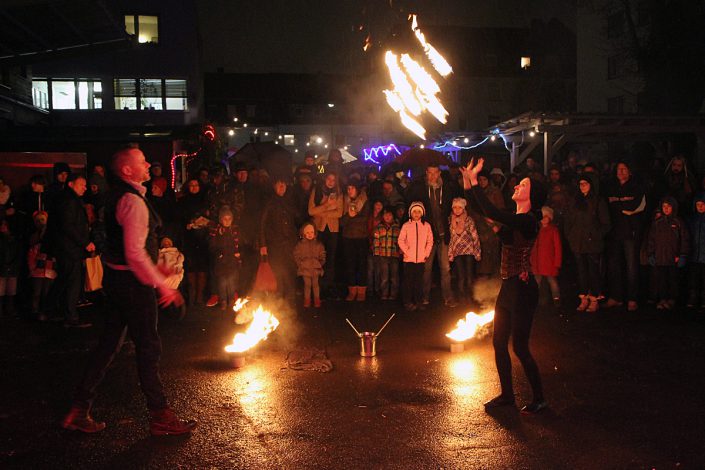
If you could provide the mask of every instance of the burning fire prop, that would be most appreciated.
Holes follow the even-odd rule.
[[[451,352],[458,352],[463,351],[462,342],[474,337],[479,338],[484,336],[488,333],[489,326],[494,318],[495,311],[491,311],[479,315],[474,312],[468,312],[465,317],[458,320],[455,329],[445,335],[455,343],[451,345]]]
[[[429,73],[416,61],[408,54],[402,54],[400,58],[390,50],[385,53],[385,60],[393,86],[392,90],[387,89],[383,91],[390,107],[399,114],[402,124],[419,137],[425,140],[426,130],[417,119],[426,110],[444,125],[447,121],[448,112],[437,96],[441,90],[439,85]],[[412,21],[411,28],[436,72],[443,77],[447,77],[452,72],[452,68],[445,59],[431,44],[427,42],[416,21],[416,15],[409,15]]]
[[[243,353],[256,345],[260,342],[267,339],[268,335],[276,329],[279,325],[278,319],[270,312],[266,310],[260,305],[252,314],[252,321],[245,332],[235,334],[232,344],[225,347],[225,351],[229,353]]]

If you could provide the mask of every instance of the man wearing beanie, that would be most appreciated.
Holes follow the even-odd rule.
[[[445,305],[449,307],[455,307],[456,303],[451,288],[451,282],[450,265],[448,257],[448,244],[450,240],[450,232],[448,228],[448,223],[453,199],[461,195],[459,187],[451,182],[443,180],[439,166],[432,164],[427,167],[425,181],[418,181],[410,186],[407,195],[407,202],[420,201],[426,209],[426,218],[429,222],[433,231],[434,244],[432,251],[425,264],[424,270],[423,305],[429,304],[434,259],[437,259],[441,277],[441,287]]]
[[[501,211],[491,204],[478,184],[478,174],[482,169],[484,161],[481,157],[476,164],[472,161],[462,170],[464,187],[467,197],[473,197],[486,217],[503,224],[497,235],[502,244],[501,269],[502,285],[495,304],[493,343],[496,364],[501,386],[501,394],[484,404],[487,410],[499,407],[515,406],[515,400],[512,379],[512,367],[508,347],[510,336],[513,340],[513,349],[520,361],[532,389],[533,397],[532,401],[521,409],[522,413],[531,414],[540,412],[548,406],[544,399],[541,379],[538,367],[529,349],[529,338],[534,315],[538,302],[538,287],[530,266],[530,255],[538,233],[540,210],[545,200],[546,193],[541,183],[525,178],[518,183],[512,197],[517,207],[515,214]]]

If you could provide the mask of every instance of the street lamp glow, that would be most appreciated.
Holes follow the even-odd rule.
[[[306,145],[308,148],[310,146],[310,142],[307,142]]]
[[[267,136],[269,135],[268,132],[265,132],[264,135]]]
[[[228,131],[228,135],[230,136],[234,136],[235,132],[235,131],[231,129]]]
[[[328,107],[331,108],[335,107],[335,104],[333,103],[328,103]]]
[[[529,134],[530,137],[534,137],[536,135],[534,131],[530,131]]]
[[[465,137],[463,141],[465,144],[469,143],[469,138],[466,137],[466,139]]]
[[[327,149],[328,148],[328,144],[325,144],[324,147],[325,148]]]
[[[421,149],[424,149],[425,147],[424,143],[423,145],[422,143],[420,146]]]
[[[233,120],[233,122],[237,122],[240,120],[236,117],[234,117]]]
[[[248,124],[247,123],[243,123],[243,127],[246,127],[244,128],[248,127]]]
[[[323,140],[321,137],[317,137],[316,139],[316,143],[319,144],[320,144],[324,141]]]

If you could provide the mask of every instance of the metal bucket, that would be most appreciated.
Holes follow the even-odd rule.
[[[230,356],[230,363],[233,368],[238,369],[243,367],[246,363],[246,357],[244,354],[240,353],[231,353]]]
[[[376,344],[377,334],[373,332],[363,332],[359,334],[361,345],[360,355],[363,357],[372,357],[376,356]]]

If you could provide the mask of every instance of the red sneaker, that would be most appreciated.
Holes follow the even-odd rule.
[[[316,308],[320,308],[322,303],[320,299],[314,299],[314,307]]]
[[[73,406],[69,412],[62,421],[61,427],[67,430],[74,431],[80,431],[86,433],[94,433],[99,432],[105,429],[106,425],[104,422],[97,422],[91,417],[89,411],[80,407]]]
[[[177,435],[181,435],[190,433],[195,428],[198,423],[194,420],[183,420],[177,417],[175,413],[169,407],[162,410],[150,411],[150,433],[154,436]]]
[[[303,306],[305,308],[309,308],[311,306],[311,302],[310,298],[308,299],[304,299]]]
[[[206,306],[209,307],[213,307],[219,304],[219,296],[214,294],[215,295],[211,295],[211,296],[206,303]]]

